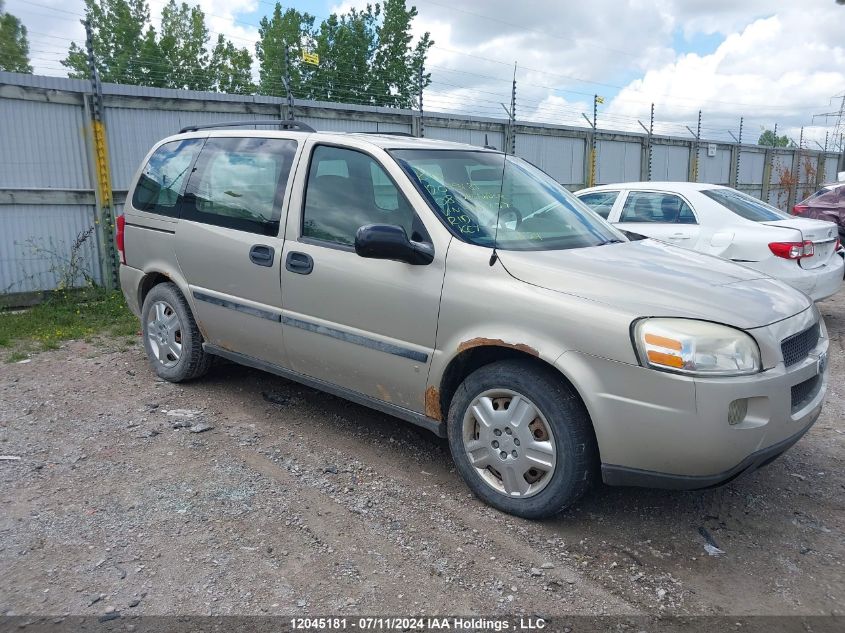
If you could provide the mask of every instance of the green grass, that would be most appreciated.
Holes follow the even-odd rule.
[[[0,311],[0,348],[16,348],[5,358],[8,363],[26,358],[26,350],[46,350],[58,348],[61,341],[72,339],[89,339],[100,334],[122,338],[135,336],[139,328],[138,320],[129,310],[120,291],[96,290],[93,294],[72,296],[58,291],[46,301],[30,309],[19,311]]]
[[[14,351],[7,356],[6,361],[8,363],[15,363],[25,359],[29,358],[29,354],[22,352]]]

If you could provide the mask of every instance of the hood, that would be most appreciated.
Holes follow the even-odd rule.
[[[499,257],[506,270],[514,277],[529,284],[603,303],[632,313],[634,317],[667,316],[704,319],[746,329],[764,326],[784,319],[808,309],[813,303],[806,295],[781,282],[749,268],[721,259],[652,240],[643,240],[588,248],[553,251],[499,251]]]

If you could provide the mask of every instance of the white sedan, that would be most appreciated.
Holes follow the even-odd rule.
[[[841,249],[836,225],[830,222],[790,216],[758,199],[728,187],[701,183],[669,182],[642,182],[605,185],[584,189],[574,193],[580,200],[619,229],[672,243],[687,248],[731,260],[779,279],[804,292],[817,302],[838,292],[843,280],[843,257],[836,253]]]

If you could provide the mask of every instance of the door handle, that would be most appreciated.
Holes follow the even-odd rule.
[[[250,261],[255,264],[260,266],[269,267],[273,266],[274,254],[274,248],[261,244],[252,246],[249,253]]]
[[[286,258],[286,269],[294,273],[306,275],[312,272],[314,265],[312,257],[306,253],[296,252],[289,252]]]

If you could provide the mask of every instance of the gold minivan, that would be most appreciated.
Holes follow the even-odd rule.
[[[144,343],[153,371],[174,383],[202,376],[214,355],[271,372],[410,421],[447,438],[460,474],[478,497],[503,511],[530,518],[549,516],[575,502],[598,476],[607,484],[693,489],[722,483],[771,461],[797,441],[819,417],[827,385],[828,334],[817,308],[805,294],[749,268],[649,239],[634,239],[605,222],[546,174],[521,159],[493,150],[402,135],[318,132],[291,120],[275,131],[191,127],[153,147],[135,177],[117,229],[121,284],[129,305],[142,321]]]

